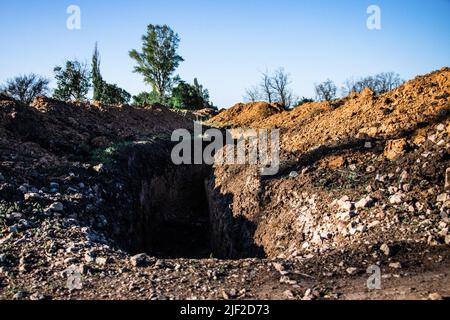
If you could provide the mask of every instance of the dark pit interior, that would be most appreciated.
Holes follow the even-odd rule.
[[[161,144],[152,143],[132,146],[122,152],[118,162],[119,176],[124,182],[124,199],[120,201],[121,209],[115,211],[113,232],[113,237],[122,249],[132,254],[147,253],[152,256],[162,258],[180,258],[197,259],[214,257],[228,259],[260,256],[264,256],[260,248],[254,248],[252,241],[252,224],[241,217],[235,219],[230,209],[233,196],[223,195],[214,188],[213,167],[206,165],[174,165],[170,158],[171,145],[167,143]]]

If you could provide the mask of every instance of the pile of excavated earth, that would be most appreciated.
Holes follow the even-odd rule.
[[[276,176],[262,176],[258,165],[174,165],[171,160],[171,132],[182,127],[192,131],[194,116],[175,112],[162,106],[142,108],[81,103],[65,103],[41,97],[28,106],[0,95],[0,299],[259,299],[441,299],[450,297],[450,68],[445,68],[408,82],[387,94],[376,95],[369,90],[333,102],[308,103],[291,110],[265,103],[239,104],[208,120],[209,125],[224,128],[276,128],[281,130],[281,168]]]

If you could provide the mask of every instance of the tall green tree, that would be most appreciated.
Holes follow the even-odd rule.
[[[90,72],[85,64],[75,60],[73,61],[67,61],[64,67],[57,66],[54,70],[57,83],[57,87],[54,91],[54,98],[65,101],[72,100],[76,100],[80,101],[85,100],[91,86],[90,82],[91,76]]]
[[[96,101],[100,101],[101,95],[101,89],[103,80],[101,75],[100,68],[100,55],[98,49],[98,45],[96,42],[94,52],[92,58],[92,72],[93,94],[93,100]]]
[[[30,104],[36,96],[44,95],[48,93],[48,88],[49,80],[43,77],[39,76],[35,74],[26,75],[18,76],[12,79],[7,80],[6,84],[0,89],[2,91],[13,98],[22,102],[26,104]]]
[[[147,33],[142,38],[143,43],[141,52],[134,50],[129,52],[130,57],[135,60],[137,64],[133,71],[143,75],[146,83],[151,85],[160,98],[164,101],[171,90],[174,84],[178,80],[173,75],[180,63],[184,60],[177,52],[179,46],[180,38],[171,28],[166,25],[156,25],[150,24],[147,28]]]
[[[100,56],[98,48],[98,44],[96,42],[95,46],[94,51],[92,58],[92,71],[91,69],[93,92],[93,100],[101,102],[107,104],[121,104],[128,103],[132,97],[128,92],[114,84],[110,84],[103,80],[100,69]]]

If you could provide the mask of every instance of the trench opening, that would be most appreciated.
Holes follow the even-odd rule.
[[[120,247],[131,254],[145,253],[154,257],[168,259],[184,258],[189,259],[202,259],[213,258],[229,259],[253,257],[263,257],[262,249],[253,247],[253,225],[241,217],[235,219],[230,209],[232,198],[228,195],[223,195],[214,188],[213,166],[203,165],[174,165],[170,158],[170,146],[164,145],[134,146],[122,152],[122,158],[119,162],[119,168],[126,168],[125,182],[129,203],[112,219],[115,221],[114,238]]]

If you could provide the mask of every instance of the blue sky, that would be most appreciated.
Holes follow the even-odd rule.
[[[170,25],[181,37],[180,52],[185,60],[177,71],[183,79],[190,81],[195,77],[210,90],[213,102],[220,107],[228,107],[242,100],[245,90],[259,81],[260,72],[282,66],[292,75],[292,88],[298,96],[314,96],[313,84],[330,78],[340,85],[347,77],[368,75],[384,71],[397,71],[405,80],[450,65],[450,0],[395,0],[344,0],[340,1],[266,0],[40,0],[0,0],[0,83],[15,75],[32,72],[51,77],[54,66],[74,58],[89,61],[96,41],[98,41],[102,60],[102,74],[107,82],[116,83],[133,94],[150,90],[140,75],[132,72],[134,63],[128,56],[129,49],[141,49],[141,37],[149,23]],[[382,30],[368,30],[366,26],[368,5],[376,4],[381,8]],[[67,7],[73,4],[81,8],[81,30],[66,29]]]

